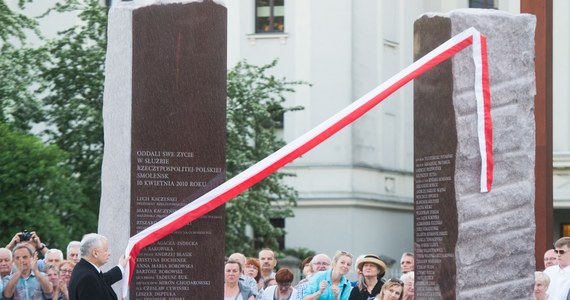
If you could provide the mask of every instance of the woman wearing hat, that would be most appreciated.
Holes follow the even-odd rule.
[[[373,298],[380,293],[383,283],[381,279],[385,272],[386,268],[385,264],[378,256],[369,254],[364,256],[356,262],[356,265],[361,274],[356,287],[352,289],[348,300],[367,300]]]

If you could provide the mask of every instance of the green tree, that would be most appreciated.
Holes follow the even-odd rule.
[[[31,30],[37,33],[37,21],[22,14],[17,13],[10,9],[10,7],[2,0],[0,3],[0,24],[3,24],[0,27],[0,41],[4,42],[4,43],[13,38],[17,39],[20,42],[24,42],[26,39],[26,30]],[[32,0],[19,0],[18,4],[21,9],[26,2],[30,2]]]
[[[11,238],[13,233],[25,229],[45,230],[39,234],[51,247],[64,245],[71,239],[76,239],[86,232],[94,231],[97,226],[97,215],[99,200],[100,157],[102,152],[102,137],[101,118],[94,117],[89,114],[100,115],[100,105],[84,114],[77,107],[84,108],[85,104],[72,101],[56,103],[56,98],[76,99],[61,91],[73,90],[77,93],[88,94],[87,90],[95,90],[89,95],[101,102],[102,80],[88,78],[92,85],[72,86],[76,76],[83,79],[92,75],[102,78],[102,64],[105,46],[97,42],[105,39],[104,30],[93,24],[106,24],[106,9],[93,0],[83,6],[77,1],[69,1],[55,6],[54,11],[81,10],[82,23],[61,34],[59,38],[40,47],[33,47],[26,41],[33,33],[42,40],[37,21],[11,10],[3,0],[0,3],[0,45],[2,52],[0,56],[0,123],[6,124],[7,136],[13,137],[12,142],[19,137],[25,139],[27,135],[9,135],[29,132],[34,124],[40,124],[35,128],[48,128],[47,132],[42,135],[47,144],[46,149],[54,153],[59,149],[64,148],[50,163],[56,164],[56,160],[65,160],[66,167],[39,168],[30,163],[29,168],[16,168],[8,173],[2,172],[2,184],[8,184],[9,189],[0,188],[0,201],[6,204],[2,211],[8,216],[21,214],[20,207],[42,207],[48,202],[52,202],[57,211],[50,211],[47,206],[44,212],[34,210],[24,211],[27,217],[33,216],[34,223],[24,223],[24,218],[16,218],[17,223],[2,223],[2,238]],[[68,190],[57,188],[50,192],[49,201],[43,201],[46,197],[38,193],[29,195],[27,202],[17,206],[10,203],[22,197],[18,193],[29,189],[25,182],[35,182],[39,188],[50,190],[51,181],[44,180],[42,176],[51,176],[60,181],[66,180],[74,197],[66,196]],[[23,155],[12,148],[4,148],[2,154],[6,157],[17,157]],[[85,132],[89,130],[96,132],[95,142],[87,144],[94,139]],[[85,49],[97,48],[99,52],[91,56]],[[11,178],[27,178],[22,182],[6,182]],[[19,3],[20,7],[33,0],[24,0]],[[66,219],[58,223],[52,219],[59,217]],[[88,73],[94,64],[98,71]],[[78,62],[71,53],[83,59]],[[67,115],[61,111],[75,115],[65,119]],[[88,130],[81,131],[82,126]]]
[[[302,109],[298,107],[284,107],[285,97],[288,93],[294,92],[294,88],[303,82],[280,80],[268,72],[276,65],[277,61],[273,61],[270,65],[255,66],[242,62],[238,63],[228,74],[227,133],[227,177],[231,178],[276,151],[285,144],[277,135],[275,131],[282,127],[283,115],[287,112]],[[277,245],[277,238],[284,234],[283,230],[274,227],[269,221],[273,218],[284,218],[293,216],[291,207],[296,203],[297,195],[296,191],[282,182],[283,177],[293,175],[282,172],[276,172],[227,203],[226,208],[226,253],[239,252],[255,257],[257,248],[264,246],[275,249]],[[252,228],[255,236],[252,238],[246,234],[248,226]]]
[[[0,3],[0,117],[0,121],[10,125],[12,129],[24,132],[29,131],[34,123],[42,121],[42,113],[41,104],[31,88],[39,80],[34,68],[42,59],[41,51],[30,48],[26,43],[28,33],[34,34],[39,37],[36,20],[27,17],[11,10],[3,0]],[[21,5],[25,4],[20,0]]]
[[[86,200],[77,181],[73,178],[70,167],[66,164],[66,153],[53,145],[46,146],[36,137],[31,135],[13,131],[6,124],[0,123],[0,212],[0,220],[1,236],[9,241],[15,233],[25,229],[38,232],[43,241],[51,247],[64,248],[69,241],[69,236],[81,236],[86,230],[77,224],[95,222],[93,215],[83,209]]]
[[[84,192],[90,200],[84,208],[98,215],[100,198],[101,170],[103,147],[103,130],[102,113],[104,78],[104,63],[106,47],[106,33],[107,9],[97,0],[69,0],[55,4],[52,14],[73,11],[78,12],[79,22],[74,26],[60,33],[57,38],[48,42],[42,49],[50,55],[39,66],[40,77],[44,79],[38,91],[43,95],[43,106],[46,110],[46,121],[49,125],[46,134],[49,142],[55,144],[69,153],[68,162],[77,176]],[[96,231],[97,223],[90,223],[87,227],[92,231]]]
[[[27,131],[30,124],[44,120],[47,130],[43,136],[48,144],[54,145],[66,152],[65,161],[71,169],[71,174],[79,185],[74,190],[84,216],[75,218],[64,231],[85,232],[96,230],[99,207],[101,167],[103,148],[102,110],[106,37],[107,9],[97,0],[67,0],[58,2],[50,13],[77,11],[80,19],[75,25],[37,49],[10,46],[12,51],[9,59],[0,59],[0,65],[5,72],[2,77],[9,78],[10,87],[5,89],[0,86],[2,109],[10,114],[0,115],[0,121],[12,119],[12,126]],[[276,62],[259,68],[242,62],[228,73],[228,99],[227,178],[232,177],[284,145],[275,132],[281,125],[283,114],[300,108],[284,108],[285,95],[292,92],[295,86],[301,83],[276,78],[267,74]],[[295,191],[282,183],[283,177],[291,174],[276,173],[228,203],[226,243],[228,252],[239,251],[253,256],[256,246],[275,246],[277,237],[283,234],[282,230],[273,227],[269,219],[289,217],[297,196]],[[0,33],[7,32],[6,36],[15,36],[25,40],[24,30],[34,30],[35,22],[28,20],[15,22],[0,18]],[[4,22],[18,25],[11,31],[2,31]],[[245,230],[250,225],[255,233],[255,240],[248,237]],[[16,105],[26,99],[31,102],[18,108]],[[16,61],[15,65],[8,65],[11,60]]]

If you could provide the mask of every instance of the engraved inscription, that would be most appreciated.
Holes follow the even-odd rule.
[[[455,253],[446,246],[449,233],[444,224],[445,220],[442,216],[444,194],[448,191],[446,185],[451,183],[452,179],[448,170],[451,166],[454,156],[453,154],[442,154],[417,158],[415,164],[415,241],[418,248],[415,255],[416,263],[416,293],[431,299],[440,299],[442,295],[438,282],[441,263],[446,259],[455,259]]]

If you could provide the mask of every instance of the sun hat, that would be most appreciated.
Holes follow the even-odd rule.
[[[358,258],[356,262],[357,268],[362,271],[362,268],[365,263],[372,263],[378,266],[380,270],[380,274],[385,272],[387,267],[386,265],[378,256],[370,254],[368,254]]]

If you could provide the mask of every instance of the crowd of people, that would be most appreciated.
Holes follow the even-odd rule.
[[[225,264],[224,275],[224,300],[370,300],[414,300],[414,254],[407,252],[403,254],[400,262],[402,274],[401,278],[384,278],[388,266],[379,256],[372,254],[367,254],[354,258],[351,253],[344,251],[339,251],[331,258],[326,254],[322,253],[303,259],[300,267],[303,277],[297,284],[293,286],[294,273],[286,267],[275,270],[277,262],[274,252],[270,249],[262,249],[259,253],[257,258],[246,258],[242,253],[235,253],[229,256]],[[357,281],[350,281],[347,276],[353,266],[354,260],[357,277]]]
[[[81,241],[72,241],[67,245],[65,259],[63,252],[58,249],[49,249],[35,232],[18,232],[4,248],[0,248],[0,300],[117,300],[117,296],[110,286],[121,279],[128,259],[122,256],[117,266],[108,271],[103,273],[100,268],[109,260],[110,254],[107,240],[104,236],[94,233],[85,235]]]
[[[544,271],[539,271],[535,272],[534,299],[537,300],[565,300],[570,299],[570,237],[562,237],[555,242],[554,249],[547,250],[544,255]]]
[[[386,263],[375,254],[366,254],[355,258],[347,251],[338,251],[331,259],[327,254],[321,253],[304,259],[301,265],[302,279],[294,285],[294,273],[286,267],[276,270],[277,260],[272,249],[262,249],[256,257],[247,258],[243,254],[235,253],[229,256],[225,264],[224,273],[224,300],[414,300],[414,253],[404,252],[400,260],[401,278],[384,278],[387,268]],[[95,300],[118,299],[110,286],[121,279],[128,258],[121,257],[117,266],[106,273],[101,272],[100,267],[107,263],[110,255],[106,238],[97,234],[87,234],[82,241],[70,241],[66,249],[66,256],[60,249],[49,249],[35,232],[21,232],[14,235],[9,244],[0,249],[0,299],[31,300],[56,299],[60,300]],[[534,300],[570,300],[570,237],[564,237],[557,240],[553,248],[544,253],[545,271],[535,271]],[[347,276],[354,264],[357,277],[357,281],[350,281]]]
[[[349,252],[339,251],[331,258],[323,253],[308,257],[303,261],[302,268],[303,278],[293,286],[294,274],[290,269],[284,268],[276,270],[277,262],[274,252],[270,249],[262,249],[256,257],[247,258],[243,254],[235,253],[229,256],[225,264],[224,277],[224,300],[254,300],[295,299],[368,300],[372,299],[391,300],[405,299],[410,300],[414,298],[413,253],[404,253],[401,260],[402,278],[384,279],[387,265],[377,256],[372,254],[362,255],[355,259]],[[117,300],[118,298],[110,285],[121,280],[128,258],[121,257],[117,266],[106,272],[101,272],[101,267],[108,262],[110,255],[107,239],[103,236],[95,233],[85,235],[81,241],[70,241],[64,251],[46,246],[35,232],[17,232],[5,248],[0,248],[0,300],[42,300],[46,299],[69,300]],[[358,281],[349,281],[347,275],[352,269],[354,260]]]

